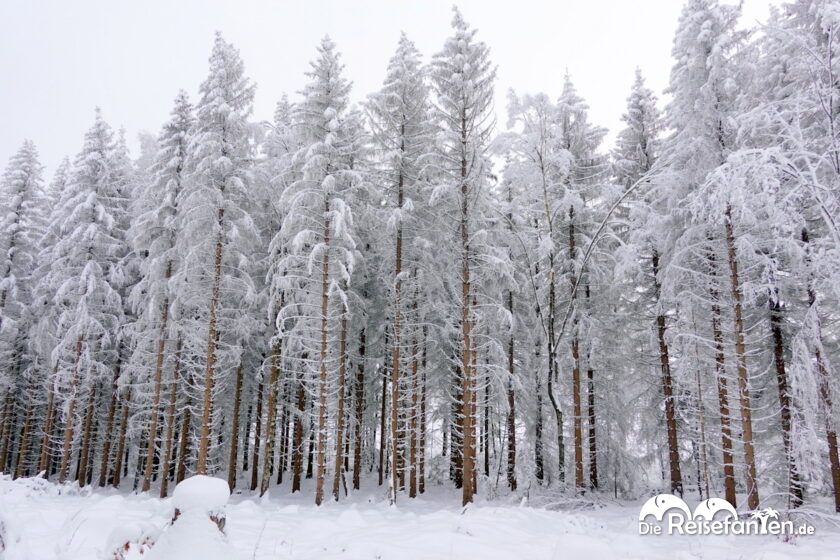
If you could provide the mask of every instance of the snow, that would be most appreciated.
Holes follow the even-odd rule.
[[[182,513],[193,512],[213,513],[219,511],[227,504],[230,494],[228,483],[221,479],[203,475],[195,475],[180,482],[174,490],[172,500],[173,506]]]
[[[603,507],[557,510],[520,505],[520,498],[513,496],[480,502],[462,510],[455,492],[434,487],[415,501],[404,498],[392,508],[375,482],[338,504],[330,502],[319,508],[311,504],[311,494],[289,496],[285,488],[276,488],[269,499],[238,493],[225,508],[227,520],[223,534],[202,511],[188,509],[170,526],[175,499],[157,499],[145,494],[121,494],[113,490],[81,491],[74,485],[61,486],[36,479],[11,480],[5,476],[0,479],[0,534],[6,547],[4,560],[96,560],[117,558],[151,560],[163,558],[185,560],[287,559],[418,560],[445,558],[493,560],[575,558],[622,558],[671,559],[708,558],[780,559],[798,557],[834,559],[840,543],[840,530],[828,523],[817,524],[817,534],[788,541],[772,536],[639,536],[637,519],[643,501],[601,503]],[[221,493],[215,479],[195,481],[187,485],[188,507],[218,506]],[[135,545],[122,557],[114,555],[115,549],[126,544],[120,540],[147,538],[157,542],[142,556]],[[206,490],[213,495],[195,501],[192,490]]]

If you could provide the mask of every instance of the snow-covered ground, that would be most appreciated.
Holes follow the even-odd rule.
[[[449,559],[578,559],[643,558],[647,559],[742,558],[780,559],[784,558],[837,559],[840,549],[840,532],[830,520],[817,521],[816,535],[785,540],[772,536],[639,536],[638,530],[639,503],[616,503],[572,511],[523,506],[511,500],[480,501],[463,512],[455,495],[432,488],[422,499],[405,500],[396,507],[388,506],[379,487],[374,490],[359,492],[338,504],[330,503],[319,508],[310,503],[311,495],[291,497],[284,492],[262,499],[246,494],[234,495],[227,506],[225,531],[228,543],[242,559]],[[120,542],[144,534],[156,536],[171,521],[174,507],[171,499],[62,486],[36,479],[12,481],[5,476],[0,479],[0,551],[3,560],[90,560],[112,559]]]

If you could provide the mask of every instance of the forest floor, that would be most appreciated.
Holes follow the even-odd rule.
[[[261,499],[247,492],[233,495],[227,507],[225,534],[242,559],[451,559],[464,560],[643,558],[647,559],[730,558],[781,559],[785,558],[836,559],[840,548],[840,530],[831,515],[815,521],[816,534],[788,539],[768,535],[736,536],[639,535],[638,518],[641,502],[560,502],[544,496],[530,500],[542,507],[527,507],[512,497],[499,497],[492,501],[480,499],[465,511],[458,507],[459,497],[454,491],[434,487],[422,497],[412,500],[405,498],[395,507],[388,505],[381,488],[372,483],[374,490],[357,492],[338,503],[330,502],[320,508],[311,503],[311,492],[290,497],[282,488]],[[0,474],[0,560],[88,560],[114,559],[114,551],[128,535],[164,529],[172,516],[171,500],[110,490],[91,490],[34,479],[13,480]]]

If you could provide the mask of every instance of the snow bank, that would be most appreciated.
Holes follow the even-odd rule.
[[[400,501],[398,507],[388,507],[375,481],[363,481],[363,490],[338,503],[330,502],[319,508],[311,504],[311,494],[288,495],[287,488],[275,488],[272,500],[238,495],[225,507],[219,482],[187,481],[185,511],[171,524],[174,501],[144,494],[124,494],[98,489],[87,495],[53,483],[14,481],[0,475],[0,520],[6,523],[4,560],[279,560],[426,560],[445,557],[463,560],[555,560],[559,558],[617,558],[655,560],[690,560],[706,558],[837,560],[840,538],[831,503],[826,502],[825,522],[817,522],[817,534],[788,540],[767,536],[642,536],[638,530],[638,514],[643,502],[608,502],[603,508],[554,511],[545,508],[517,507],[515,499],[493,501],[481,500],[463,512],[457,495],[432,485],[421,499]],[[207,514],[208,509],[222,509],[228,520],[223,534]]]
[[[212,514],[221,511],[227,503],[230,496],[229,486],[225,480],[203,475],[195,475],[180,482],[176,487],[173,494],[173,506],[182,513],[196,511]]]

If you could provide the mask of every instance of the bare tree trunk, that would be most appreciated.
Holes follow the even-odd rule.
[[[166,349],[166,341],[169,311],[169,300],[168,296],[163,299],[161,310],[161,322],[158,334],[158,341],[154,375],[154,385],[150,410],[151,418],[149,430],[149,439],[147,443],[146,461],[142,489],[143,493],[150,490],[157,437],[157,426],[159,414],[163,368]],[[166,265],[165,280],[169,279],[171,275],[171,262]],[[216,250],[221,256],[221,248]],[[211,311],[211,315],[215,316],[215,311]]]
[[[517,488],[516,469],[516,425],[515,421],[516,417],[515,398],[514,388],[513,384],[515,363],[515,341],[513,330],[511,330],[508,343],[508,368],[509,378],[507,384],[507,397],[508,403],[507,426],[507,481],[511,490],[515,492]],[[508,293],[508,311],[513,315],[513,294],[510,290]]]
[[[462,505],[472,502],[475,492],[474,482],[475,476],[475,428],[472,413],[474,382],[472,364],[473,344],[471,331],[472,327],[470,251],[468,183],[467,156],[467,132],[468,128],[466,111],[462,109],[460,119],[461,145],[460,179],[461,203],[460,230],[462,257],[462,291],[461,295],[462,301],[461,331],[462,339],[462,449],[463,484]]]
[[[96,385],[94,384],[91,388],[87,404],[82,434],[82,444],[80,452],[80,462],[76,474],[76,478],[80,486],[84,486],[87,481],[87,477],[88,465],[90,457],[91,441],[91,430],[93,414],[96,400]]]
[[[573,422],[574,444],[575,478],[575,486],[578,492],[582,492],[584,487],[584,479],[582,423],[582,409],[580,363],[579,343],[577,325],[577,319],[575,319],[571,344],[571,350],[573,362],[572,382],[573,400],[573,412],[574,418]],[[574,219],[574,210],[572,206],[569,211],[569,251],[571,275],[570,297],[575,298],[576,270],[575,262],[576,254],[576,239]]]
[[[205,375],[204,384],[203,410],[196,470],[196,474],[207,474],[207,460],[211,435],[213,390],[215,374],[217,335],[217,312],[220,296],[221,271],[223,244],[223,233],[220,231],[215,247],[213,281],[209,309],[208,331]],[[224,208],[218,208],[217,225],[222,228],[224,213]]]
[[[380,428],[379,466],[378,476],[379,475],[378,485],[382,486],[384,482],[385,468],[386,431],[386,414],[387,408],[386,403],[387,399],[388,371],[387,367],[383,366],[382,390],[381,395]],[[385,342],[385,347],[387,352],[388,339],[386,331]]]
[[[324,213],[325,219],[323,233],[323,243],[324,247],[322,260],[321,295],[321,314],[320,337],[318,399],[317,470],[315,500],[316,505],[322,505],[326,472],[327,418],[327,366],[328,340],[329,280],[329,251],[331,239],[329,212],[329,199],[324,200]]]
[[[334,477],[333,481],[332,492],[335,501],[339,500],[342,475],[342,464],[344,460],[345,418],[346,367],[346,351],[347,317],[348,310],[345,308],[340,321],[339,364],[338,395],[338,402],[335,450]]]
[[[262,432],[263,397],[264,389],[264,382],[261,378],[257,390],[257,397],[254,420],[255,424],[254,439],[254,443],[252,453],[252,467],[250,485],[250,490],[253,491],[258,487],[258,470]],[[266,432],[271,431],[271,426],[266,425]]]
[[[80,370],[79,370],[83,340],[83,336],[78,336],[76,346],[76,355],[72,380],[69,390],[69,400],[67,408],[67,414],[64,431],[64,437],[61,462],[59,472],[59,483],[65,482],[67,478],[74,431],[74,423],[76,403],[77,397],[76,392],[80,379]]]
[[[54,380],[57,369],[57,366],[53,371],[47,385],[49,385],[43,433],[43,439],[41,443],[40,456],[38,466],[38,471],[43,473],[44,478],[48,479],[50,474],[52,457],[51,445],[55,422],[55,399]]]
[[[14,400],[12,389],[9,388],[4,399],[3,414],[3,421],[0,427],[0,472],[5,472],[6,459],[10,448],[11,434],[13,430],[12,423],[12,415]]]
[[[306,395],[302,377],[298,380],[297,401],[297,410],[294,415],[293,443],[292,444],[292,461],[293,479],[291,492],[294,493],[300,491],[303,460],[303,416],[306,406]]]
[[[541,368],[541,342],[538,337],[535,341],[535,361],[537,365],[535,369],[535,375],[536,411],[534,444],[535,456],[535,477],[540,485],[543,483],[544,475],[543,440],[542,391],[540,370]],[[559,422],[560,432],[562,435],[562,412],[558,407],[553,410],[560,415]],[[564,478],[564,471],[560,471],[561,483]],[[562,457],[563,449],[561,445],[558,452]],[[549,323],[551,328],[550,332],[553,333],[553,326]],[[553,393],[549,389],[549,393],[550,399]],[[549,374],[551,374],[551,366],[549,366]]]
[[[176,346],[175,361],[170,388],[169,402],[166,414],[166,432],[164,444],[164,458],[160,469],[161,473],[160,497],[164,499],[167,495],[173,460],[174,440],[174,432],[176,420],[177,391],[178,387],[178,378],[180,374],[182,341],[180,334]]]
[[[838,456],[838,449],[837,434],[833,419],[833,410],[832,393],[829,372],[821,353],[822,343],[821,325],[817,306],[816,293],[813,287],[809,273],[807,288],[809,304],[814,314],[815,332],[816,342],[814,352],[819,378],[819,392],[823,411],[830,466],[834,492],[835,510],[840,513],[840,456]],[[802,228],[801,237],[806,246],[806,258],[810,268],[810,255],[809,238],[807,229]]]
[[[715,365],[720,415],[722,446],[722,455],[724,475],[725,498],[733,507],[737,507],[735,490],[734,465],[732,450],[731,421],[728,399],[728,389],[725,374],[725,362],[724,345],[721,327],[721,312],[719,304],[719,294],[717,288],[710,287],[710,297],[712,301],[712,326],[715,351]],[[717,267],[714,252],[710,249],[707,257],[710,267],[710,276],[717,277]]]
[[[117,363],[115,365],[105,430],[98,485],[103,488],[107,483],[108,473],[110,465],[110,455],[113,439],[113,430],[116,411],[118,404],[119,378],[121,370],[123,344],[120,343],[118,351]]]
[[[778,290],[768,299],[770,322],[773,339],[774,359],[779,397],[783,446],[788,469],[789,483],[790,506],[794,508],[801,506],[803,501],[803,489],[792,448],[791,438],[792,434],[792,407],[784,357],[784,341],[781,322],[781,304],[778,298]]]
[[[659,306],[660,295],[659,270],[659,255],[655,248],[651,257],[655,294],[657,305],[657,314],[656,318],[660,360],[660,367],[662,375],[662,385],[666,416],[666,422],[669,456],[671,492],[683,496],[684,491],[681,473],[675,402],[673,392],[673,385],[670,367],[669,349],[666,340],[666,319],[663,311]]]
[[[243,377],[243,365],[241,359],[236,371],[234,397],[234,403],[231,421],[231,436],[228,464],[228,485],[232,493],[236,485],[238,462],[239,438],[239,421],[241,406],[241,396]],[[257,472],[256,463],[252,472]]]
[[[193,373],[190,369],[185,389],[185,405],[182,414],[180,431],[179,432],[178,457],[175,480],[176,485],[182,481],[186,475],[186,468],[188,457],[190,450],[190,432],[192,421],[192,398],[189,390],[193,382]]]
[[[276,431],[276,419],[279,375],[282,346],[282,341],[278,339],[273,342],[272,348],[267,407],[268,407],[266,424],[267,428],[263,473],[260,489],[260,495],[264,495],[268,491],[270,483],[273,465]],[[255,472],[259,466],[254,463],[252,467]],[[282,308],[283,304],[281,299],[280,307]],[[282,473],[282,464],[279,467]]]
[[[596,428],[595,392],[594,383],[594,371],[590,366],[587,371],[588,385],[588,418],[589,440],[589,464],[590,486],[593,489],[598,489],[598,483],[597,451]]]
[[[365,361],[366,341],[365,328],[363,327],[360,332],[359,343],[359,362],[355,382],[354,395],[355,415],[354,438],[353,481],[353,488],[356,490],[360,489],[360,481],[362,461],[363,432],[363,428],[365,401]]]
[[[14,472],[14,478],[19,478],[28,473],[27,461],[29,452],[29,441],[31,437],[31,429],[33,410],[33,403],[31,399],[28,399],[24,416],[24,421],[21,434],[20,446],[18,451],[16,468]]]
[[[735,333],[736,337],[735,344],[736,355],[738,362],[738,377],[744,457],[746,469],[745,475],[748,505],[753,511],[759,507],[759,498],[753,442],[749,380],[749,376],[747,368],[743,321],[742,314],[742,295],[739,276],[737,257],[731,214],[731,208],[727,205],[725,213],[725,226],[730,274],[731,290],[734,306]]]
[[[418,493],[423,494],[425,491],[425,467],[426,445],[426,409],[427,405],[426,396],[426,376],[427,354],[427,327],[424,325],[422,329],[422,335],[423,339],[422,346],[422,358],[421,362],[422,374],[420,404],[419,465]]]
[[[115,488],[119,488],[122,474],[122,468],[126,443],[127,428],[129,411],[131,396],[130,388],[128,388],[122,403],[122,415],[119,430],[117,446],[115,457],[114,474],[112,478],[112,483]]]
[[[418,472],[417,459],[418,429],[419,382],[418,377],[419,343],[418,343],[416,332],[413,335],[411,377],[412,388],[411,393],[411,412],[409,422],[408,436],[409,446],[409,480],[408,489],[410,498],[415,498],[417,495],[417,476]],[[413,307],[414,313],[416,316],[417,308],[417,301],[415,296]]]

